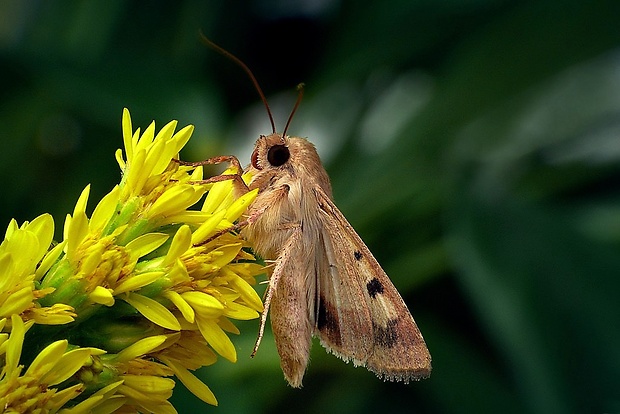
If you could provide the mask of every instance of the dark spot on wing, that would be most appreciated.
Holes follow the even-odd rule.
[[[385,348],[392,348],[397,342],[399,338],[398,337],[397,327],[398,323],[398,319],[393,319],[387,322],[387,326],[379,326],[373,322],[373,326],[374,336],[375,343]]]
[[[333,305],[327,302],[323,296],[320,296],[318,306],[317,325],[317,329],[332,342],[335,346],[341,346],[342,342],[339,327],[338,316]]]
[[[367,283],[367,291],[371,298],[375,298],[377,294],[381,294],[384,292],[384,288],[381,282],[375,277],[371,281]]]
[[[357,250],[354,252],[354,256],[355,260],[359,261],[361,260],[363,256],[361,252],[358,250]]]

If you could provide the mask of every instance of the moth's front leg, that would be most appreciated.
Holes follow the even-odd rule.
[[[183,161],[178,159],[172,159],[180,165],[197,167],[199,166],[220,164],[222,163],[229,162],[236,172],[233,174],[222,174],[207,178],[207,179],[196,181],[195,184],[208,184],[223,181],[232,180],[236,196],[241,196],[249,191],[248,187],[242,178],[243,170],[238,159],[234,156],[217,156],[205,160],[194,162]]]

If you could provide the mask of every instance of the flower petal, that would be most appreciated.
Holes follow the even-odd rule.
[[[236,362],[237,359],[236,350],[230,339],[226,334],[213,319],[204,319],[198,316],[197,316],[196,321],[200,331],[204,338],[208,343],[218,354],[232,362]]]
[[[196,312],[204,318],[217,318],[224,312],[224,305],[211,295],[197,291],[189,291],[181,294],[181,296]]]
[[[247,305],[259,312],[263,310],[263,306],[262,301],[260,297],[257,293],[255,289],[250,286],[247,281],[246,281],[238,275],[227,269],[225,269],[226,274],[230,277],[229,283],[232,288],[239,293],[241,297]]]
[[[54,222],[52,216],[49,214],[43,214],[36,218],[26,226],[25,230],[30,231],[37,235],[40,250],[34,256],[37,263],[43,258],[53,240],[54,230]]]
[[[213,216],[205,221],[192,235],[191,243],[195,245],[199,244],[204,241],[213,234],[218,225],[224,217],[227,211],[222,210],[217,213],[213,214]]]
[[[12,325],[10,337],[9,337],[6,350],[5,365],[3,372],[15,370],[18,366],[24,341],[26,329],[22,320],[18,315],[14,314],[10,316]]]
[[[131,305],[146,318],[156,324],[165,328],[177,331],[181,329],[181,326],[175,316],[165,307],[158,302],[150,298],[134,293],[130,293],[122,299]]]
[[[169,249],[163,262],[161,266],[170,266],[184,253],[191,247],[191,230],[188,225],[184,225],[179,228],[174,236]]]
[[[157,335],[144,338],[127,347],[117,354],[116,360],[125,362],[139,357],[143,355],[147,354],[162,344],[167,339],[167,335]]]
[[[259,315],[257,311],[246,306],[239,304],[235,302],[228,302],[225,308],[224,315],[238,320],[249,320],[258,318]]]
[[[136,238],[128,243],[125,247],[130,253],[135,260],[150,253],[155,250],[166,242],[170,235],[163,233],[148,233],[143,235]]]
[[[50,404],[54,407],[49,411],[54,412],[59,408],[63,407],[66,403],[80,395],[84,388],[84,386],[81,382],[70,387],[57,391],[50,399]]]
[[[48,271],[62,253],[66,245],[67,241],[65,240],[57,245],[48,252],[44,257],[41,263],[37,269],[35,275],[35,280],[39,281]]]
[[[44,382],[50,385],[56,385],[68,379],[73,375],[91,358],[92,352],[91,348],[78,348],[65,353],[60,358],[56,360],[52,370],[41,378],[39,382]]]
[[[101,304],[107,306],[113,306],[115,302],[112,290],[101,286],[96,286],[93,290],[89,295],[89,299],[94,303]]]
[[[205,190],[193,185],[185,184],[180,184],[165,191],[154,203],[151,207],[148,212],[149,217],[155,217],[160,216],[165,217],[187,209],[189,207],[198,202],[204,193]]]
[[[103,229],[111,218],[113,217],[119,201],[120,192],[120,188],[117,184],[107,195],[105,195],[95,208],[91,217],[89,226],[92,231]]]
[[[247,209],[250,204],[255,200],[258,194],[258,188],[243,195],[236,200],[226,209],[226,213],[225,217],[228,221],[233,222],[237,220]]]
[[[201,381],[184,367],[176,362],[168,358],[162,357],[162,362],[172,369],[176,376],[185,386],[192,393],[206,403],[216,406],[218,405],[217,399],[208,386]]]
[[[130,113],[128,109],[124,107],[122,117],[122,130],[124,145],[128,161],[133,157],[133,152],[132,137],[133,139],[132,123]]]
[[[208,213],[214,213],[222,209],[226,205],[225,202],[231,195],[233,186],[232,179],[214,183],[208,193],[202,208],[201,211]],[[222,175],[236,174],[238,172],[233,168],[229,168],[224,171]]]
[[[114,295],[118,295],[125,292],[138,290],[139,289],[162,278],[166,273],[163,271],[154,271],[140,274],[135,274],[131,276],[124,279],[114,290]]]
[[[35,359],[30,365],[27,370],[25,376],[41,377],[47,374],[55,365],[59,359],[64,353],[68,345],[68,340],[60,340],[52,343],[40,352]]]
[[[164,292],[163,296],[170,300],[179,310],[183,316],[188,322],[193,323],[195,319],[195,313],[193,308],[189,304],[178,292],[169,290]]]

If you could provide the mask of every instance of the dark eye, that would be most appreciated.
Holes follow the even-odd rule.
[[[284,145],[273,145],[268,151],[267,158],[269,163],[273,166],[277,167],[282,165],[288,161],[290,156],[289,149]]]

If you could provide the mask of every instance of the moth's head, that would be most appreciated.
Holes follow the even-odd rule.
[[[284,138],[281,134],[273,133],[269,135],[261,135],[256,142],[254,150],[251,156],[251,166],[257,170],[261,171],[266,169],[277,168],[287,164],[290,160],[291,155],[288,143],[288,139]]]
[[[256,142],[254,150],[251,157],[251,167],[259,172],[274,170],[294,169],[298,170],[306,167],[315,168],[321,165],[319,156],[313,144],[304,138],[283,136],[278,133],[273,133],[269,135],[261,135]]]

